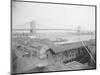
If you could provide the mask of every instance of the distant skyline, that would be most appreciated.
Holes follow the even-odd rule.
[[[33,21],[36,22],[36,28],[41,29],[74,29],[76,30],[78,26],[80,26],[82,30],[93,31],[95,30],[95,7],[83,6],[67,5],[50,4],[36,3],[20,2],[15,2],[14,0],[12,7],[12,23],[13,29],[20,29],[24,28],[29,29],[30,27],[29,22]]]

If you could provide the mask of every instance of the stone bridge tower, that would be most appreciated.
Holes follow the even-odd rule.
[[[31,21],[30,24],[30,34],[32,35],[36,35],[36,22],[35,21]]]

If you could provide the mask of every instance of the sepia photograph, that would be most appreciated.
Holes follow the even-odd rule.
[[[77,71],[82,70],[91,70],[96,69],[96,5],[90,5],[72,4],[62,3],[42,2],[32,1],[16,0],[12,0],[11,3],[11,73],[14,74],[31,74],[38,73],[57,72]]]

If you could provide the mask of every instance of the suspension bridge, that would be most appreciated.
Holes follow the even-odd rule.
[[[41,28],[43,29],[37,28],[35,27],[39,25],[43,25],[44,24],[37,23],[33,21],[29,22],[26,23],[21,25],[22,26],[28,26],[30,28],[19,28],[21,29],[17,28],[12,28],[12,31],[30,31],[30,33],[35,33],[37,31],[66,31],[64,32],[68,31],[81,32],[88,32],[90,31],[83,30],[82,31],[80,26],[79,26],[75,29],[56,29],[58,28],[54,29],[55,28],[51,29],[50,28],[46,29],[48,28],[45,29]]]

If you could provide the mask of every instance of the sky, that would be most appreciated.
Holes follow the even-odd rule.
[[[24,28],[29,29],[30,27],[30,22],[33,21],[35,22],[36,26],[36,28],[41,29],[77,29],[78,26],[80,26],[82,30],[94,31],[95,29],[95,7],[85,6],[68,5],[54,4],[50,4],[38,3],[22,2],[13,2],[12,5],[12,25],[13,29],[20,29]]]

